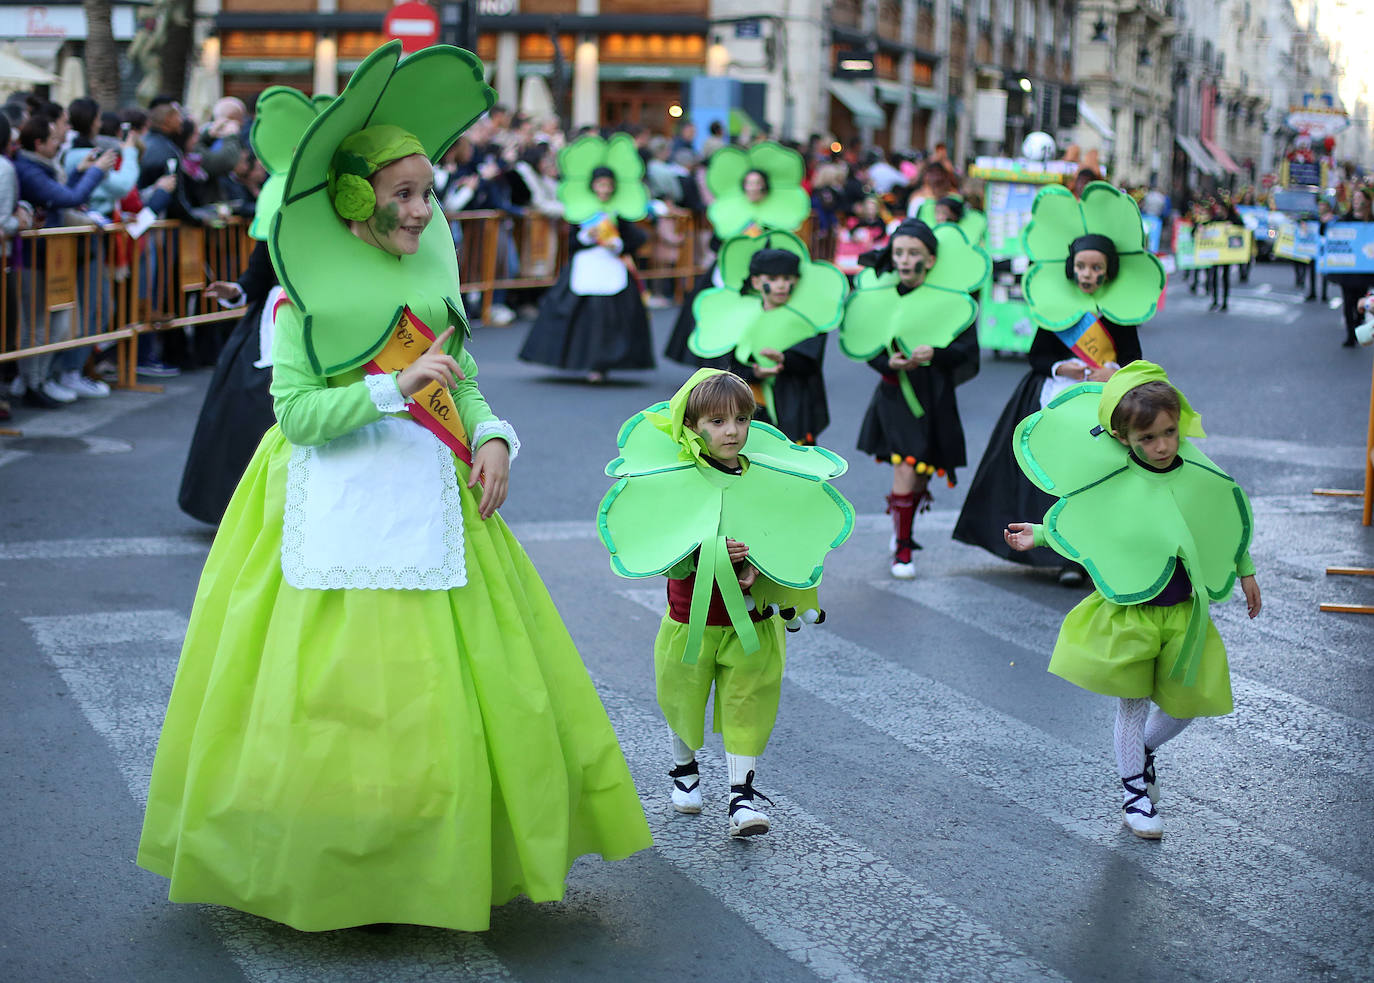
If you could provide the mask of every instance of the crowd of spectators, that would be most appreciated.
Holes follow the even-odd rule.
[[[135,295],[145,317],[161,317],[155,238],[141,235],[151,222],[163,218],[204,225],[221,224],[231,215],[251,216],[265,173],[247,145],[247,108],[236,98],[221,99],[201,126],[169,98],[156,99],[149,108],[107,109],[84,96],[64,107],[38,95],[13,96],[0,107],[6,122],[0,152],[0,248],[7,259],[4,319],[5,349],[14,350],[107,331],[114,313],[110,287],[111,278],[127,277],[132,254],[141,253]],[[114,362],[92,345],[0,363],[0,417],[9,414],[8,397],[35,408],[53,409],[81,398],[106,397]],[[76,307],[45,313],[44,241],[20,238],[17,233],[34,228],[102,227],[123,221],[125,230],[114,237],[88,236],[78,246]],[[153,377],[170,377],[195,360],[213,361],[218,334],[207,330],[196,337],[200,350],[189,349],[185,337],[140,336],[138,372]]]

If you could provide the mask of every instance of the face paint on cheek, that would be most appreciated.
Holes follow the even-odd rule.
[[[373,218],[374,228],[379,235],[384,237],[393,234],[400,226],[399,207],[394,201],[375,211]]]

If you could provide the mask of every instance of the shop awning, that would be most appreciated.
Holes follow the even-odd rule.
[[[827,81],[827,89],[849,110],[856,125],[879,127],[884,126],[887,121],[885,113],[868,93],[865,86],[852,82],[832,78]]]
[[[1078,102],[1078,111],[1081,119],[1100,134],[1109,146],[1114,145],[1115,134],[1109,125],[1101,119],[1081,97]]]
[[[896,83],[879,80],[875,83],[880,101],[898,105],[911,99],[910,90],[906,86]]]
[[[1203,137],[1201,141],[1203,145],[1215,160],[1227,171],[1233,174],[1239,175],[1243,173],[1243,169],[1234,161],[1228,153],[1213,140]]]
[[[16,54],[0,50],[0,82],[16,83],[22,86],[31,85],[51,84],[57,81],[57,76],[23,59]]]
[[[1221,168],[1207,153],[1198,142],[1196,138],[1184,135],[1176,135],[1176,141],[1188,157],[1194,167],[1206,175],[1220,176],[1223,172]]]
[[[916,107],[933,110],[942,108],[945,104],[945,100],[943,100],[935,89],[917,86],[914,91]]]

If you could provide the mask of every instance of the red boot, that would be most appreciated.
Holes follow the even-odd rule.
[[[894,529],[893,546],[892,576],[899,579],[914,579],[915,569],[912,560],[912,551],[921,547],[912,540],[912,528],[916,507],[916,497],[911,494],[904,495],[891,494],[887,495],[887,512],[892,516]]]

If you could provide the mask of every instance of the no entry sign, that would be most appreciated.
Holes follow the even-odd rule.
[[[439,34],[439,18],[434,8],[423,2],[405,2],[392,7],[385,17],[383,27],[388,38],[401,39],[404,53],[412,53],[437,42]]]

